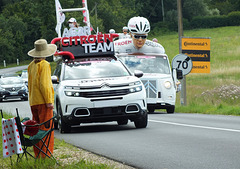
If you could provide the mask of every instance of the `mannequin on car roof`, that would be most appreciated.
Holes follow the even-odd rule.
[[[150,24],[148,20],[146,18],[137,16],[139,17],[134,17],[129,20],[128,24],[128,28],[130,33],[131,39],[131,41],[126,41],[126,39],[119,40],[114,42],[115,48],[115,52],[118,53],[153,53],[164,54],[165,52],[165,50],[162,45],[156,42],[150,41],[152,40],[147,40],[148,34],[150,31]]]

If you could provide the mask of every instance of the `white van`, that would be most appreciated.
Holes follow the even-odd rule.
[[[147,97],[147,106],[148,112],[153,113],[157,109],[166,109],[167,113],[174,113],[175,109],[176,94],[177,88],[177,79],[181,79],[181,71],[176,72],[175,68],[172,72],[169,62],[168,56],[165,54],[150,54],[144,53],[132,54],[122,53],[117,55],[128,67],[132,71],[137,70],[141,70],[144,74],[141,79],[146,89]]]

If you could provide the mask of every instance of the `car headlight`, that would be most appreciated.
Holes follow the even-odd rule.
[[[71,96],[78,97],[80,96],[80,92],[66,91],[65,92],[66,97],[67,96]]]
[[[137,82],[133,82],[129,84],[129,86],[138,85],[142,83],[139,81],[135,81]]]
[[[66,96],[79,97],[80,96],[80,92],[78,91],[64,91],[64,92]],[[80,90],[80,87],[76,86],[65,86],[64,88],[68,90]]]
[[[172,85],[170,81],[166,81],[164,84],[165,88],[170,89]]]
[[[129,91],[131,93],[138,92],[142,90],[142,86],[138,86],[136,87],[130,88]]]

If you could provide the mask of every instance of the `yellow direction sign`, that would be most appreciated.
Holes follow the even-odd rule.
[[[210,73],[210,38],[206,38],[190,37],[182,37],[181,40],[181,45],[182,53],[187,55],[188,56],[192,59],[193,66],[191,72],[192,73]]]

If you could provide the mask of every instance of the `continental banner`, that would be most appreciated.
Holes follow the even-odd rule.
[[[209,50],[210,52],[210,39],[208,38],[197,38],[191,37],[185,38],[187,37],[182,37],[182,50]]]
[[[203,61],[210,62],[210,51],[200,50],[182,50],[182,53],[187,55],[187,56],[191,57],[192,61]]]
[[[190,73],[210,73],[210,38],[206,38],[188,37],[182,37],[181,40],[181,45],[182,53],[185,54],[190,57],[193,63],[193,65],[192,69]]]
[[[193,65],[192,69],[190,73],[210,73],[210,62],[206,62],[192,61]]]

